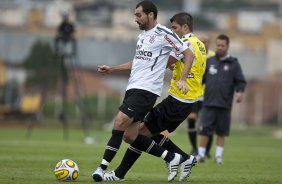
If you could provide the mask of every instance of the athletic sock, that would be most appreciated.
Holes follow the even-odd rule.
[[[197,151],[197,136],[196,121],[195,119],[188,118],[187,123],[188,121],[188,135],[192,148],[192,149]]]
[[[156,144],[153,140],[147,137],[142,135],[138,135],[137,137],[131,145],[133,147],[139,150],[146,152],[150,154],[158,157],[162,157],[165,161],[169,162],[173,159],[175,154],[171,152],[169,152],[160,146]]]
[[[216,152],[215,157],[222,157],[222,155],[224,148],[220,146],[216,146]]]
[[[183,151],[176,145],[167,137],[161,134],[159,134],[150,138],[153,140],[159,145],[165,149],[171,152],[178,153],[183,156],[183,160],[186,160],[190,158],[190,155],[187,154]]]
[[[120,147],[120,146],[122,142],[124,131],[114,130],[112,130],[112,135],[108,142],[106,147],[105,150],[102,162],[100,165],[100,167],[104,170],[106,170],[109,164],[115,156]]]
[[[198,153],[200,157],[204,158],[205,156],[206,148],[204,147],[199,147],[198,149]]]
[[[116,176],[122,179],[123,178],[124,178],[126,174],[132,166],[140,156],[142,152],[139,150],[131,146],[127,149],[127,150],[119,166],[116,168],[115,173]]]

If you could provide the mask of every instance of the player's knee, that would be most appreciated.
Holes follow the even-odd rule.
[[[142,135],[149,137],[152,137],[152,134],[151,133],[144,123],[142,123],[139,128],[139,134]]]
[[[124,137],[123,135],[123,139],[126,143],[131,144],[134,142],[135,138],[135,137],[130,134],[125,132]]]
[[[198,114],[194,112],[191,112],[188,117],[188,119],[194,119],[196,121],[198,117]]]
[[[126,126],[127,128],[130,122],[131,122],[129,117],[125,115],[119,114],[118,114],[115,119],[114,124],[114,129],[119,130],[125,130],[126,128]]]

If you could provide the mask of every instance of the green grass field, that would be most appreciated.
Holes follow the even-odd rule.
[[[19,128],[14,128],[0,127],[0,161],[1,165],[0,180],[0,184],[16,183],[25,184],[48,184],[59,183],[54,177],[53,170],[57,162],[62,159],[67,158],[73,159],[79,165],[80,173],[76,183],[93,183],[91,176],[92,172],[100,162],[102,157],[105,145],[110,135],[110,132],[94,131],[90,133],[99,141],[95,144],[85,144],[82,140],[83,136],[82,131],[74,129],[70,130],[70,139],[64,141],[61,128],[35,128],[32,135],[29,140],[25,137],[26,131],[25,127]],[[187,182],[200,184],[207,183],[219,184],[224,183],[233,184],[237,183],[256,184],[263,184],[282,183],[282,139],[273,137],[273,133],[280,129],[272,127],[266,127],[262,128],[250,128],[243,130],[233,129],[231,136],[227,139],[224,154],[224,165],[216,165],[212,160],[208,160],[203,164],[198,164],[193,168],[192,173]],[[147,154],[143,154],[127,175],[126,180],[122,183],[136,183],[140,184],[151,183],[155,184],[160,183],[167,183],[167,178],[168,172],[163,161],[159,158],[151,156]],[[189,152],[188,140],[185,132],[186,126],[171,135],[172,140],[182,147],[185,151]],[[110,166],[109,170],[115,168],[118,164],[125,150],[127,145],[123,144],[117,156]],[[176,179],[175,183],[180,183]]]

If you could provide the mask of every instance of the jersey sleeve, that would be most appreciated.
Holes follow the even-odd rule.
[[[172,48],[172,51],[176,53],[176,54],[180,54],[189,47],[185,44],[183,42],[175,33],[171,32],[164,35],[165,42],[165,45]]]
[[[179,53],[172,51],[170,54],[171,56],[178,60],[180,60],[184,57],[182,53],[179,54]],[[187,40],[186,41],[182,43],[185,45],[187,45],[187,48],[190,49],[194,54],[194,49],[191,43]],[[185,50],[184,48],[183,52]]]

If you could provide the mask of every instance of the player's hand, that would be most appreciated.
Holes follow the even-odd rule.
[[[238,104],[239,103],[242,101],[243,97],[243,93],[241,92],[236,92],[235,95],[235,100]]]
[[[103,66],[98,66],[98,72],[104,74],[109,74],[110,72],[110,67],[106,65],[101,65]]]
[[[186,81],[180,80],[179,80],[176,85],[177,85],[177,88],[182,91],[183,94],[186,94],[188,91],[188,87]]]

